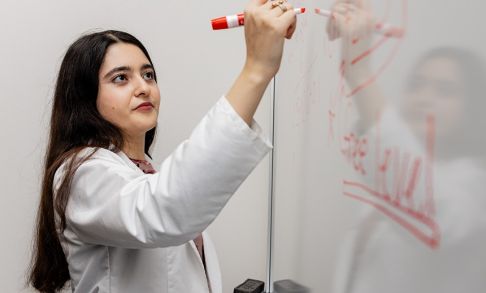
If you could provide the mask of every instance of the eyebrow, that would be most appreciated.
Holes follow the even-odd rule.
[[[116,67],[111,70],[106,74],[105,73],[104,79],[105,79],[117,72],[124,71],[131,71],[132,69],[131,67],[127,66],[118,66],[120,67]],[[153,66],[152,65],[147,63],[148,64],[143,64],[140,69],[140,70],[151,69],[153,70]]]

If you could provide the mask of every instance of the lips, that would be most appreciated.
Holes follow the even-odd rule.
[[[155,106],[151,103],[149,102],[145,102],[137,106],[134,110],[136,110],[140,108],[141,107],[148,107],[148,106],[153,108]]]

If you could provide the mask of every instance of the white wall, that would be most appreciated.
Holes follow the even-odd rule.
[[[161,162],[177,144],[187,137],[192,129],[216,100],[228,90],[243,64],[245,51],[242,29],[214,32],[210,28],[209,19],[242,10],[247,1],[143,1],[122,3],[118,1],[4,0],[0,4],[0,26],[2,30],[0,46],[0,86],[2,99],[0,121],[2,203],[0,207],[0,226],[3,233],[0,245],[0,292],[31,292],[23,288],[24,276],[29,260],[32,232],[39,194],[43,156],[45,149],[53,90],[57,72],[65,50],[81,33],[94,29],[121,29],[134,34],[146,45],[156,66],[162,95],[157,141],[153,154],[156,162]],[[277,79],[278,118],[276,149],[277,154],[274,279],[291,278],[312,287],[316,292],[331,287],[342,242],[362,204],[342,196],[342,180],[349,177],[348,163],[341,154],[337,140],[329,138],[328,109],[338,89],[339,44],[328,42],[325,33],[326,20],[311,13],[314,7],[330,7],[332,0],[295,1],[294,5],[308,7],[308,13],[299,17],[299,27],[292,41],[287,44],[281,72]],[[219,253],[224,279],[224,292],[229,292],[248,277],[265,280],[266,255],[268,164],[266,159],[246,181],[210,229]],[[388,93],[396,91],[412,63],[427,49],[443,45],[457,45],[479,53],[484,45],[484,29],[480,24],[485,5],[480,1],[439,0],[417,1],[398,1],[372,0],[377,7],[404,2],[408,3],[407,34],[394,61],[378,81]],[[270,96],[267,93],[257,115],[257,119],[268,134]],[[376,53],[376,60],[383,60],[389,49]],[[392,15],[392,21],[397,21],[397,15]]]
[[[118,1],[63,1],[59,0],[37,1],[6,1],[0,2],[0,25],[2,32],[0,50],[0,83],[2,102],[0,121],[2,203],[0,207],[0,224],[2,235],[0,246],[0,292],[31,292],[24,288],[24,275],[28,265],[35,214],[39,197],[43,156],[45,151],[54,84],[63,55],[70,44],[83,33],[95,29],[113,29],[124,30],[138,37],[148,49],[157,70],[162,97],[157,140],[153,154],[156,162],[160,162],[183,140],[218,98],[228,90],[243,64],[245,53],[243,30],[213,32],[210,27],[209,19],[234,12],[243,11],[246,1],[145,1],[122,2]],[[228,292],[248,277],[264,279],[265,274],[267,192],[267,160],[264,160],[243,185],[210,229],[219,253],[224,279],[224,291]],[[268,126],[268,94],[257,114],[257,119],[267,132]]]

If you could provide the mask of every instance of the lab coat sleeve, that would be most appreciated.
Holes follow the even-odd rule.
[[[120,157],[106,149],[99,149],[92,158],[81,164],[73,178],[70,197],[66,211],[67,229],[71,229],[81,241],[88,243],[129,248],[140,248],[163,247],[180,245],[193,239],[213,221],[230,198],[272,147],[268,140],[262,136],[260,126],[253,120],[251,128],[246,124],[223,96],[210,110],[193,131],[188,139],[179,145],[172,154],[163,161],[157,173],[142,175],[120,161]]]

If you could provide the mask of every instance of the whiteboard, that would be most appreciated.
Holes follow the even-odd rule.
[[[436,135],[419,136],[417,150],[409,146],[405,134],[385,117],[397,123],[398,114],[384,116],[366,136],[367,144],[356,130],[359,125],[360,114],[356,107],[356,100],[361,92],[346,85],[341,72],[340,41],[330,42],[326,35],[326,19],[313,13],[314,8],[330,8],[331,0],[290,1],[296,7],[307,7],[307,13],[298,17],[298,27],[293,39],[286,43],[282,66],[275,80],[275,89],[269,88],[255,117],[268,135],[275,126],[273,169],[267,157],[245,182],[209,229],[217,249],[223,274],[224,292],[229,292],[247,278],[263,280],[269,285],[282,280],[290,280],[312,292],[484,292],[485,259],[484,176],[484,152],[470,153],[484,145],[482,109],[482,87],[465,89],[473,93],[472,110],[467,112],[474,122],[448,139],[448,143],[439,144]],[[54,84],[61,58],[70,43],[88,30],[119,29],[132,33],[147,46],[157,71],[162,95],[158,134],[152,156],[159,163],[185,138],[210,107],[228,90],[243,65],[245,53],[243,29],[214,32],[210,29],[209,19],[242,11],[247,1],[179,1],[122,3],[110,0],[74,2],[58,1],[4,0],[0,5],[0,23],[2,34],[0,84],[3,99],[1,121],[2,179],[1,232],[0,255],[5,264],[0,270],[0,292],[33,292],[24,286],[24,276],[28,263]],[[486,4],[480,1],[438,0],[418,1],[396,0],[372,0],[374,12],[381,20],[405,28],[405,38],[382,41],[372,54],[373,84],[380,87],[389,105],[404,105],[404,88],[420,59],[430,50],[450,46],[472,52],[484,60],[485,28],[480,22]],[[383,194],[384,190],[409,190],[415,175],[420,196],[432,195],[428,211],[422,204],[406,211],[406,199],[398,204]],[[436,153],[448,146],[459,152],[452,158],[439,160]],[[388,133],[389,161],[385,160],[386,148],[382,143],[382,133]],[[380,175],[377,161],[388,162],[388,173]],[[425,156],[420,149],[428,142],[435,156]],[[273,205],[269,207],[268,194],[273,170]],[[427,130],[430,125],[419,119],[416,126]],[[482,75],[474,72],[472,79],[483,81]],[[477,148],[463,150],[463,145],[473,145]],[[375,35],[374,42],[383,40],[381,36]],[[266,249],[272,235],[271,250]],[[274,224],[268,228],[269,216]]]
[[[482,71],[484,55],[485,29],[478,22],[486,5],[479,1],[438,1],[372,0],[371,12],[375,20],[405,29],[403,38],[388,38],[375,33],[368,47],[360,48],[343,67],[342,41],[329,41],[326,32],[327,19],[312,12],[314,8],[330,9],[334,1],[292,1],[296,7],[305,6],[311,12],[299,19],[299,28],[293,40],[287,43],[282,69],[276,79],[276,123],[272,277],[273,282],[284,281],[274,287],[297,286],[303,292],[472,292],[485,290],[486,284],[481,276],[486,272],[484,244],[486,202],[484,196],[485,183],[483,118],[481,112],[473,109],[483,107],[482,90],[485,77]],[[383,97],[383,110],[373,113],[374,123],[363,131],[363,108],[358,105],[359,98],[371,107],[378,96]],[[352,72],[367,58],[372,70],[356,84],[349,84],[343,71]]]

